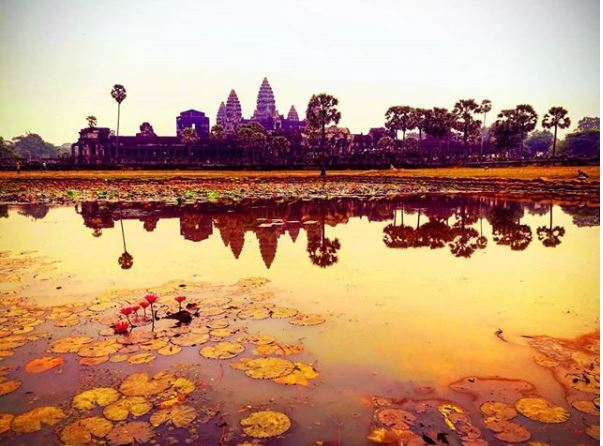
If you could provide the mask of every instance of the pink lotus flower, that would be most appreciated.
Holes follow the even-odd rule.
[[[155,303],[157,301],[158,297],[157,295],[153,294],[147,294],[144,298],[151,304]]]
[[[115,335],[116,334],[126,334],[128,331],[130,324],[126,321],[119,321],[115,323],[113,327]]]
[[[123,307],[120,311],[122,315],[128,316],[134,312],[134,309],[131,307]]]
[[[179,296],[175,297],[176,302],[177,301],[179,305],[179,311],[183,310],[182,309],[181,307],[182,303],[183,302],[187,299],[186,298],[185,296]]]

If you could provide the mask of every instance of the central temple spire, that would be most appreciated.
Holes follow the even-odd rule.
[[[262,82],[257,96],[256,109],[252,118],[261,120],[264,119],[271,119],[275,117],[276,113],[276,108],[274,95],[271,86],[266,76]]]

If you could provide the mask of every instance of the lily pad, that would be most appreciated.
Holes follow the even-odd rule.
[[[294,365],[295,366],[293,372],[285,376],[273,379],[273,381],[280,384],[308,386],[310,380],[315,379],[319,376],[318,372],[312,365],[299,362],[295,362]]]
[[[555,406],[543,398],[531,397],[519,399],[515,404],[516,410],[523,415],[531,419],[545,423],[562,423],[568,420],[570,416],[569,412],[563,408],[558,406]]]
[[[113,423],[101,417],[88,417],[73,422],[65,426],[61,432],[60,436],[63,443],[72,446],[76,446],[88,444],[92,442],[93,437],[99,438],[103,438],[113,429]]]
[[[149,421],[155,427],[156,427],[167,422],[172,424],[178,428],[185,427],[197,418],[197,412],[193,407],[184,405],[176,405],[170,408],[160,410],[152,414]]]
[[[151,403],[141,396],[131,396],[129,397],[124,397],[117,401],[105,407],[102,414],[108,419],[114,421],[122,421],[127,419],[129,415],[135,416],[135,417],[143,415],[149,412],[153,407]]]
[[[76,353],[85,345],[92,342],[92,338],[85,336],[78,336],[74,337],[70,337],[59,339],[51,343],[50,346],[49,351],[55,353]]]
[[[75,396],[72,402],[72,407],[79,410],[91,410],[97,407],[104,407],[118,400],[120,396],[118,391],[110,387],[99,387],[87,390]]]
[[[127,377],[121,384],[119,389],[121,393],[127,396],[147,396],[157,394],[162,392],[169,388],[173,383],[175,379],[171,373],[160,372],[151,377],[146,373],[135,373]]]
[[[110,446],[125,446],[133,444],[144,443],[148,442],[153,437],[153,430],[150,424],[144,421],[133,421],[135,422],[124,423],[120,423],[115,426],[107,436],[106,439]]]
[[[250,359],[246,358],[234,364],[231,364],[231,367],[243,370],[246,374],[248,376],[255,379],[273,379],[288,375],[293,372],[295,366],[293,362],[280,358],[269,357],[265,358]]]
[[[240,424],[243,428],[244,433],[255,438],[269,438],[278,436],[283,434],[289,430],[291,426],[291,422],[288,416],[283,413],[274,411],[260,411],[251,413],[248,417],[241,420]]]
[[[301,314],[289,320],[289,324],[297,326],[312,326],[321,324],[325,322],[325,318],[318,314]]]
[[[203,347],[200,351],[201,356],[210,359],[229,359],[234,357],[243,351],[244,351],[245,347],[239,343],[229,342],[221,342],[211,346]]]
[[[11,426],[14,431],[20,433],[26,433],[39,431],[44,424],[51,426],[53,426],[67,417],[63,410],[54,406],[43,406],[31,410],[15,417],[12,422]]]
[[[25,370],[30,373],[41,373],[64,364],[64,358],[59,356],[55,357],[45,357],[39,358],[32,360],[25,365]]]

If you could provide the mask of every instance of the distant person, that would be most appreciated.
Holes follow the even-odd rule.
[[[46,162],[45,161],[43,162],[42,163],[43,170],[46,170],[47,168]]]
[[[16,170],[17,174],[20,174],[21,170],[21,165],[19,161],[17,161],[16,164]]]

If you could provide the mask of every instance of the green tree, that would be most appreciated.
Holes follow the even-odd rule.
[[[6,140],[2,137],[0,137],[0,161],[9,162],[14,162],[19,157],[12,143]]]
[[[487,115],[492,109],[492,102],[488,99],[484,99],[481,103],[478,112],[483,115],[482,126],[482,130],[480,140],[480,158],[483,154],[484,140],[484,135],[486,128],[486,121]]]
[[[211,129],[210,133],[210,137],[213,139],[220,140],[224,139],[225,135],[225,130],[223,126],[219,124],[215,124]]]
[[[243,148],[245,148],[251,155],[251,161],[257,163],[258,153],[265,148],[267,139],[262,126],[255,122],[251,122],[251,123],[239,126],[237,129],[237,139]]]
[[[536,130],[531,133],[525,141],[524,144],[527,149],[532,156],[539,152],[544,153],[548,152],[553,142],[553,134],[547,130],[541,131]]]
[[[578,123],[578,131],[595,130],[599,130],[600,128],[600,118],[598,117],[583,117]]]
[[[331,95],[325,93],[313,94],[308,103],[306,114],[306,119],[311,132],[320,132],[320,176],[326,175],[325,165],[326,137],[326,127],[332,124],[337,125],[341,118],[341,114],[337,108],[339,103],[338,99]]]
[[[423,108],[414,108],[413,111],[415,127],[416,127],[419,133],[419,143],[422,139],[422,132],[425,130],[427,114],[427,110]]]
[[[189,159],[192,157],[192,148],[195,143],[199,141],[199,137],[195,128],[187,127],[181,130],[180,137],[181,140],[187,147]]]
[[[13,138],[12,145],[17,155],[22,158],[33,159],[38,159],[57,158],[58,154],[57,148],[52,144],[45,141],[43,139],[39,134],[29,133]]]
[[[126,99],[127,95],[126,89],[123,85],[119,84],[115,84],[111,91],[111,97],[116,101],[118,105],[118,109],[116,135],[116,157],[119,157],[119,138],[120,116],[120,111],[121,103]]]
[[[385,112],[385,124],[386,128],[393,132],[395,137],[397,138],[397,132],[402,130],[403,136],[403,142],[405,139],[405,135],[406,131],[416,128],[416,123],[414,109],[409,106],[392,106]]]
[[[463,143],[465,154],[466,156],[468,153],[468,141],[471,134],[480,127],[481,121],[475,119],[474,115],[480,113],[480,107],[474,99],[463,99],[456,102],[452,111],[452,115],[454,120],[454,128],[463,133]]]
[[[289,157],[291,147],[291,143],[286,137],[282,136],[277,136],[271,139],[270,146],[270,150],[272,155],[278,159],[287,161]]]
[[[542,121],[542,126],[547,129],[554,128],[554,135],[553,144],[552,157],[555,157],[557,137],[557,132],[558,128],[564,129],[569,127],[571,125],[571,121],[568,115],[568,111],[562,107],[556,106],[550,108],[548,112],[544,117]]]
[[[387,136],[382,136],[378,141],[376,146],[379,151],[384,152],[391,152],[393,149],[394,145],[394,141],[391,137]]]
[[[92,115],[90,115],[86,118],[89,128],[93,128],[97,126],[97,120],[96,116]]]

